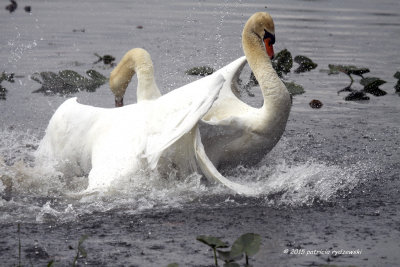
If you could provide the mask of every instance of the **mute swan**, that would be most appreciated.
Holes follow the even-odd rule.
[[[182,176],[187,176],[192,173],[198,171],[197,166],[208,179],[218,181],[239,194],[255,194],[254,190],[229,181],[218,172],[207,157],[202,144],[197,124],[214,102],[222,86],[224,79],[220,74],[191,83],[154,100],[148,100],[116,109],[106,109],[79,104],[75,98],[67,100],[59,107],[51,118],[45,134],[36,153],[36,162],[53,167],[58,171],[69,174],[78,175],[88,174],[88,188],[83,192],[105,191],[114,183],[124,178],[128,178],[139,170],[148,168],[152,170],[156,169],[163,174],[167,174],[172,168]]]
[[[274,57],[273,45],[275,41],[275,32],[274,23],[270,15],[265,12],[258,12],[251,16],[246,23],[242,35],[242,42],[245,55],[222,68],[214,74],[222,74],[226,78],[218,98],[202,120],[200,127],[202,139],[206,153],[216,167],[223,165],[233,166],[239,164],[255,164],[276,145],[284,131],[290,111],[291,103],[290,94],[276,73],[272,66],[270,58]],[[147,59],[146,66],[149,71],[138,68],[138,102],[146,98],[145,94],[152,97],[158,97],[160,93],[154,81],[152,63],[150,57],[142,57],[138,60],[133,59],[131,49],[111,73],[110,86],[117,99],[123,97],[124,92],[134,73],[128,66],[138,66],[142,59]],[[247,60],[259,83],[264,100],[263,106],[259,108],[251,107],[236,97],[233,91],[237,91],[237,79]]]

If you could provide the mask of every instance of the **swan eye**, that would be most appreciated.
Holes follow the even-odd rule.
[[[266,30],[264,30],[265,32],[264,38],[263,38],[264,40],[269,39],[269,41],[270,39],[269,44],[272,45],[275,43],[275,35],[270,33]]]

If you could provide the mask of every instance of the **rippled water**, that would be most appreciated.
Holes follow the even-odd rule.
[[[143,173],[116,187],[107,194],[81,197],[75,195],[87,186],[86,177],[76,177],[71,180],[62,179],[62,174],[46,172],[33,166],[33,154],[52,114],[65,98],[31,93],[40,86],[28,76],[41,71],[72,69],[82,74],[87,70],[93,68],[108,76],[111,69],[94,63],[98,58],[92,54],[111,54],[119,60],[126,51],[135,47],[143,47],[152,55],[159,87],[164,93],[196,79],[185,75],[185,70],[194,66],[207,65],[218,68],[243,55],[241,47],[241,30],[247,18],[256,11],[268,10],[274,18],[277,38],[275,52],[287,48],[293,56],[301,54],[309,57],[319,64],[317,69],[303,74],[289,74],[286,78],[304,86],[306,93],[295,97],[286,133],[275,149],[253,168],[238,167],[224,172],[228,178],[261,189],[263,193],[240,203],[255,203],[265,207],[312,206],[318,203],[327,203],[353,194],[360,186],[374,179],[378,173],[384,185],[400,171],[399,142],[399,97],[394,91],[395,80],[392,75],[400,69],[400,58],[398,50],[400,43],[400,9],[398,1],[317,1],[255,1],[248,3],[241,1],[178,1],[117,1],[109,2],[89,1],[73,4],[63,1],[42,1],[32,3],[32,14],[25,13],[21,5],[12,15],[1,9],[0,71],[13,72],[20,77],[12,84],[4,81],[2,85],[8,89],[7,101],[0,101],[0,219],[0,223],[31,222],[73,222],[82,216],[102,212],[137,214],[150,210],[162,210],[170,208],[189,209],[220,204],[235,206],[238,199],[225,188],[202,184],[200,175],[194,174],[179,181],[171,177],[164,179],[148,173]],[[349,83],[345,75],[328,75],[319,70],[328,68],[328,64],[350,64],[370,68],[371,73],[365,76],[377,76],[388,82],[380,87],[389,93],[385,97],[373,97],[367,102],[347,102],[336,92]],[[75,95],[81,103],[112,108],[114,100],[107,84],[92,93],[81,92]],[[253,88],[256,98],[244,96],[246,101],[256,106],[262,103],[257,88]],[[324,105],[321,110],[313,110],[307,104],[313,99],[320,99]],[[135,103],[134,80],[126,96],[126,103]]]

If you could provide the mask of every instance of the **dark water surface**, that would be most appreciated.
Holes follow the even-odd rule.
[[[315,1],[208,1],[83,1],[74,3],[58,1],[31,1],[32,14],[25,13],[22,1],[14,14],[0,8],[0,72],[14,72],[17,76],[15,83],[1,82],[8,89],[7,100],[0,100],[0,266],[18,265],[18,246],[17,223],[21,223],[22,260],[23,265],[44,266],[53,258],[58,266],[70,266],[75,255],[78,240],[84,233],[90,237],[84,243],[88,256],[78,261],[82,266],[165,266],[173,261],[183,266],[213,266],[212,252],[195,240],[197,235],[206,234],[218,236],[231,243],[240,235],[247,232],[256,232],[262,236],[262,248],[253,258],[254,266],[319,266],[323,264],[367,266],[398,266],[400,259],[400,217],[399,213],[400,167],[400,97],[395,93],[393,73],[400,70],[400,4],[397,0]],[[97,63],[93,53],[114,55],[117,61],[131,48],[143,47],[152,55],[159,87],[165,93],[196,79],[183,73],[193,66],[208,65],[217,69],[243,55],[241,44],[241,32],[248,17],[255,12],[267,9],[274,19],[276,30],[276,52],[286,48],[293,54],[308,56],[318,64],[318,68],[310,72],[299,74],[290,73],[286,78],[304,86],[306,93],[295,97],[285,134],[275,149],[253,168],[238,167],[224,172],[231,179],[264,189],[264,193],[253,198],[236,196],[222,187],[202,185],[200,176],[195,174],[181,181],[162,179],[143,173],[131,183],[104,195],[79,198],[70,195],[86,188],[85,176],[66,181],[58,173],[46,174],[33,166],[33,154],[52,114],[66,98],[31,93],[41,86],[28,77],[36,72],[71,69],[81,74],[92,68],[108,77],[112,68]],[[350,64],[371,69],[365,76],[378,77],[388,82],[380,87],[388,94],[362,102],[344,102],[345,93],[336,93],[350,81],[344,74],[328,75],[320,70],[328,69],[328,64]],[[79,102],[102,107],[114,106],[113,97],[106,83],[94,93],[81,92],[76,94]],[[132,80],[126,96],[126,104],[135,102],[136,79]],[[261,104],[260,94],[255,86],[252,91],[257,97],[249,97],[243,92],[245,100],[256,106]],[[283,253],[287,249],[292,252],[330,251],[330,255],[298,255]],[[323,102],[322,109],[311,109],[308,104],[313,98]],[[333,251],[362,251],[354,255],[332,255]],[[353,88],[361,89],[357,78]]]

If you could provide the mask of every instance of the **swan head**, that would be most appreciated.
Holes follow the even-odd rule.
[[[275,29],[273,20],[269,13],[265,12],[257,12],[250,17],[246,23],[243,33],[248,32],[255,34],[258,38],[264,42],[267,54],[272,60],[274,56],[273,44],[275,43]]]

